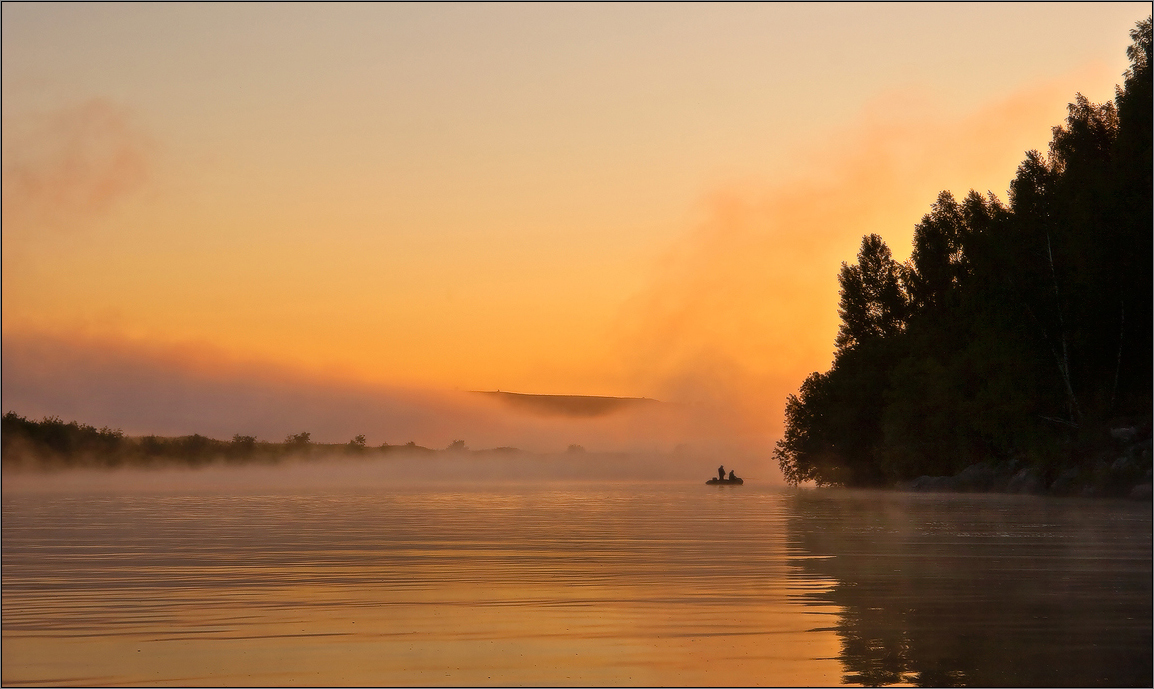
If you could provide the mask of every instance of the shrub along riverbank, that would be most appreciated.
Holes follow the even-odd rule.
[[[921,476],[911,481],[898,483],[898,488],[918,492],[997,492],[1044,495],[1095,497],[1126,497],[1149,501],[1154,495],[1152,482],[1150,430],[1148,426],[1143,429],[1129,428],[1114,429],[1117,442],[1113,451],[1101,451],[1091,466],[1083,467],[1071,464],[1061,469],[1057,476],[1050,478],[1038,467],[1016,459],[1005,461],[987,461],[971,465],[954,476]]]

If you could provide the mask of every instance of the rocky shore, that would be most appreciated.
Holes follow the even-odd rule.
[[[954,476],[923,476],[898,485],[898,489],[916,492],[989,492],[1065,496],[1128,498],[1138,500],[1151,500],[1154,495],[1152,480],[1152,444],[1149,426],[1116,428],[1111,430],[1114,448],[1097,452],[1092,460],[1080,466],[1069,465],[1048,471],[1016,460],[1003,462],[987,461],[971,465]]]

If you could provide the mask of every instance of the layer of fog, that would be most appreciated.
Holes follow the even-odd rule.
[[[714,475],[720,462],[754,482],[776,483],[775,476],[754,476],[746,471],[757,465],[734,455],[699,455],[684,450],[671,453],[599,453],[575,451],[548,454],[510,451],[412,452],[397,449],[384,454],[370,450],[354,455],[342,452],[315,452],[307,456],[292,457],[273,463],[227,464],[222,460],[197,467],[178,466],[5,471],[2,482],[4,494],[67,493],[98,493],[303,492],[386,491],[410,488],[462,487],[469,485],[501,484],[554,485],[563,483],[616,481],[643,484],[658,482],[703,483]]]

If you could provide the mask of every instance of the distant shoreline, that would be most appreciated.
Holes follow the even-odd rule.
[[[321,443],[313,441],[309,432],[291,434],[282,442],[270,442],[239,434],[227,441],[196,434],[177,436],[127,436],[120,429],[99,428],[73,421],[65,422],[55,416],[32,422],[10,410],[3,416],[0,437],[0,456],[4,470],[86,467],[92,468],[130,466],[141,467],[171,465],[199,466],[220,463],[231,464],[276,463],[284,459],[326,455],[378,456],[396,453],[425,455],[438,454],[509,455],[523,452],[514,446],[471,450],[459,439],[443,449],[428,448],[415,443],[368,445],[361,434],[345,443]],[[583,448],[572,444],[568,453],[583,452]]]

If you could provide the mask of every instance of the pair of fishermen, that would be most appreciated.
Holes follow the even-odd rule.
[[[723,464],[718,469],[718,480],[726,480],[725,472]],[[733,470],[729,472],[728,480],[734,480],[737,478]]]

